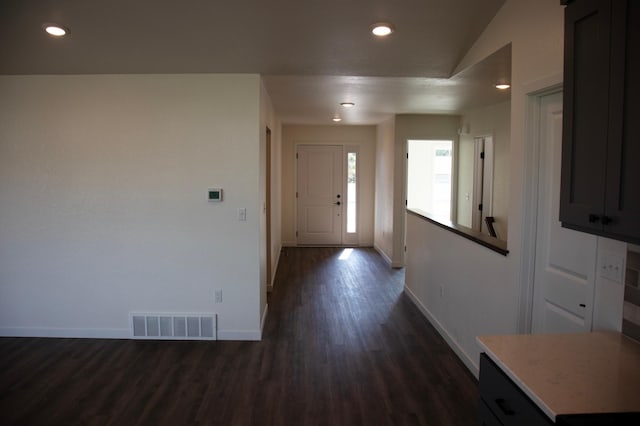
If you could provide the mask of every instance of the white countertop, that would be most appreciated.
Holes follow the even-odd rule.
[[[629,412],[640,412],[640,343],[616,332],[595,332],[575,334],[550,334],[481,336],[477,339],[483,351],[554,421],[556,415],[569,414]]]

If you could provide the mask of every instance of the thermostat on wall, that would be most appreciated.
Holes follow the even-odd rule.
[[[221,202],[223,198],[223,190],[220,188],[212,188],[208,189],[208,201],[213,202]]]

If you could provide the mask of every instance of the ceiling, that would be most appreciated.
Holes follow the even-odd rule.
[[[510,50],[501,49],[502,54],[455,76],[450,75],[471,46],[502,5],[503,0],[237,0],[1,0],[0,5],[0,74],[253,73],[261,74],[278,115],[284,123],[329,124],[334,114],[342,115],[342,124],[375,124],[396,113],[452,113],[484,103],[490,103],[495,89],[479,87],[497,79],[510,79]],[[382,21],[391,22],[397,31],[385,39],[374,38],[369,31],[371,24]],[[71,31],[64,39],[52,39],[41,30],[46,22],[60,23]],[[347,110],[338,106],[341,101],[355,101],[356,107]]]

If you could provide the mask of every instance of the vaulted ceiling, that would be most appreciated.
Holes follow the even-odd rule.
[[[510,71],[510,55],[493,58],[480,68],[452,77],[453,71],[505,0],[249,0],[1,0],[0,5],[0,74],[212,73],[258,73],[262,75],[277,112],[285,123],[328,124],[335,113],[344,114],[344,124],[375,124],[394,113],[452,113],[479,102],[470,94],[479,90],[473,82],[481,78],[496,79]],[[369,31],[370,25],[381,20],[395,25],[395,33],[384,39],[375,38]],[[53,39],[42,31],[42,25],[49,22],[65,25],[71,32],[62,39]],[[339,111],[338,103],[352,100],[357,106],[347,111]]]

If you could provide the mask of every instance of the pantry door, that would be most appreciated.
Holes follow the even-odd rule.
[[[591,331],[593,311],[596,265],[597,238],[592,235],[563,228],[559,220],[559,203],[562,135],[562,92],[541,97],[539,138],[540,144],[536,249],[533,305],[532,332],[537,333],[586,332]]]
[[[339,145],[298,145],[296,154],[297,164],[297,243],[304,245],[342,245],[343,220],[342,215],[344,205],[343,186],[343,147]]]

